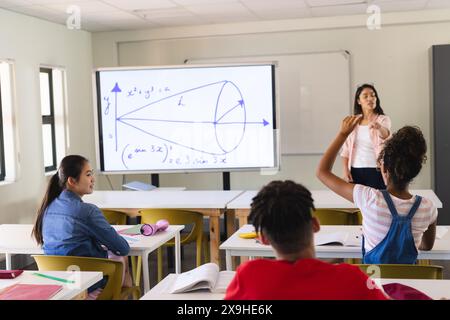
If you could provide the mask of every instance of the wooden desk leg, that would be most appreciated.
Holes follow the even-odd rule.
[[[226,209],[225,213],[227,216],[227,239],[231,237],[236,231],[235,220],[235,210],[233,209]],[[233,256],[232,258],[230,255],[230,262],[226,261],[226,269],[229,270],[234,270],[236,267],[237,262],[237,258]],[[230,266],[227,265],[230,263]]]
[[[81,292],[77,295],[75,296],[70,300],[86,300],[87,296],[88,296],[87,291],[88,290],[85,290]]]
[[[219,217],[218,215],[216,216],[210,216],[210,251],[211,261],[212,263],[216,263],[220,268],[219,250],[220,236],[219,221]]]
[[[239,228],[240,228],[246,224],[248,224],[248,218],[247,218],[249,214],[250,209],[237,209],[235,210],[235,214],[238,218],[239,222]]]
[[[235,232],[236,231],[235,222],[235,210],[231,209],[227,209],[225,212],[225,213],[227,216],[227,238],[231,237]]]

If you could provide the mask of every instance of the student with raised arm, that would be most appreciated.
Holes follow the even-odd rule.
[[[311,215],[314,208],[313,201],[310,191],[301,185],[289,180],[287,181],[274,181],[263,187],[253,199],[249,217],[260,236],[260,241],[265,244],[270,244],[276,252],[277,259],[258,259],[249,261],[239,266],[233,279],[227,289],[225,299],[243,300],[386,300],[385,296],[358,267],[347,264],[332,264],[315,259],[314,239],[313,234],[320,230],[319,220]]]
[[[381,167],[381,172],[387,182],[387,190],[380,190],[362,185],[350,183],[332,173],[332,169],[339,150],[349,135],[361,120],[361,115],[346,117],[342,122],[341,128],[334,140],[326,151],[319,164],[317,171],[317,177],[330,189],[344,198],[354,203],[361,211],[363,218],[363,242],[362,246],[363,256],[363,263],[409,264],[416,263],[418,250],[431,250],[434,244],[436,228],[437,210],[430,200],[410,193],[408,188],[410,183],[418,174],[426,158],[426,143],[421,131],[416,127],[406,126],[397,131],[386,143],[379,156],[378,161]]]
[[[62,160],[58,169],[49,182],[47,190],[38,213],[32,233],[38,244],[42,246],[45,254],[50,255],[77,256],[105,258],[109,258],[122,261],[124,265],[123,285],[128,287],[132,285],[126,261],[123,256],[127,256],[130,250],[127,241],[116,232],[107,221],[99,208],[94,205],[82,201],[83,195],[92,193],[95,180],[93,171],[87,159],[78,155],[69,155]],[[107,283],[103,282],[88,289],[89,292]]]
[[[354,115],[361,115],[361,120],[347,137],[343,146],[341,154],[344,172],[344,177],[347,181],[372,187],[378,189],[385,189],[386,185],[381,174],[377,169],[377,159],[382,148],[384,142],[390,135],[391,121],[389,117],[385,115],[383,109],[381,108],[379,96],[374,86],[369,84],[363,84],[357,88],[354,99]]]

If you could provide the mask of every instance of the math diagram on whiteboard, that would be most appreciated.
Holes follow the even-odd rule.
[[[97,77],[100,96],[98,109],[101,152],[103,156],[103,171],[179,171],[205,169],[259,168],[275,166],[274,116],[273,81],[270,65],[260,66],[182,68],[100,71]]]

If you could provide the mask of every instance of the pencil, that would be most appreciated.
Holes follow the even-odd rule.
[[[71,280],[69,280],[52,276],[39,273],[33,273],[33,275],[39,276],[41,277],[50,279],[66,283],[75,283],[75,281]]]

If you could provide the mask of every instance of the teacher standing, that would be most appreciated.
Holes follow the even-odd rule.
[[[347,181],[368,186],[377,189],[387,189],[377,162],[378,156],[383,146],[384,141],[390,136],[391,122],[390,118],[384,114],[377,91],[373,85],[367,84],[363,84],[357,88],[354,101],[354,115],[360,115],[360,119],[359,123],[347,138],[342,148],[341,157],[343,158],[344,172],[344,177]]]

